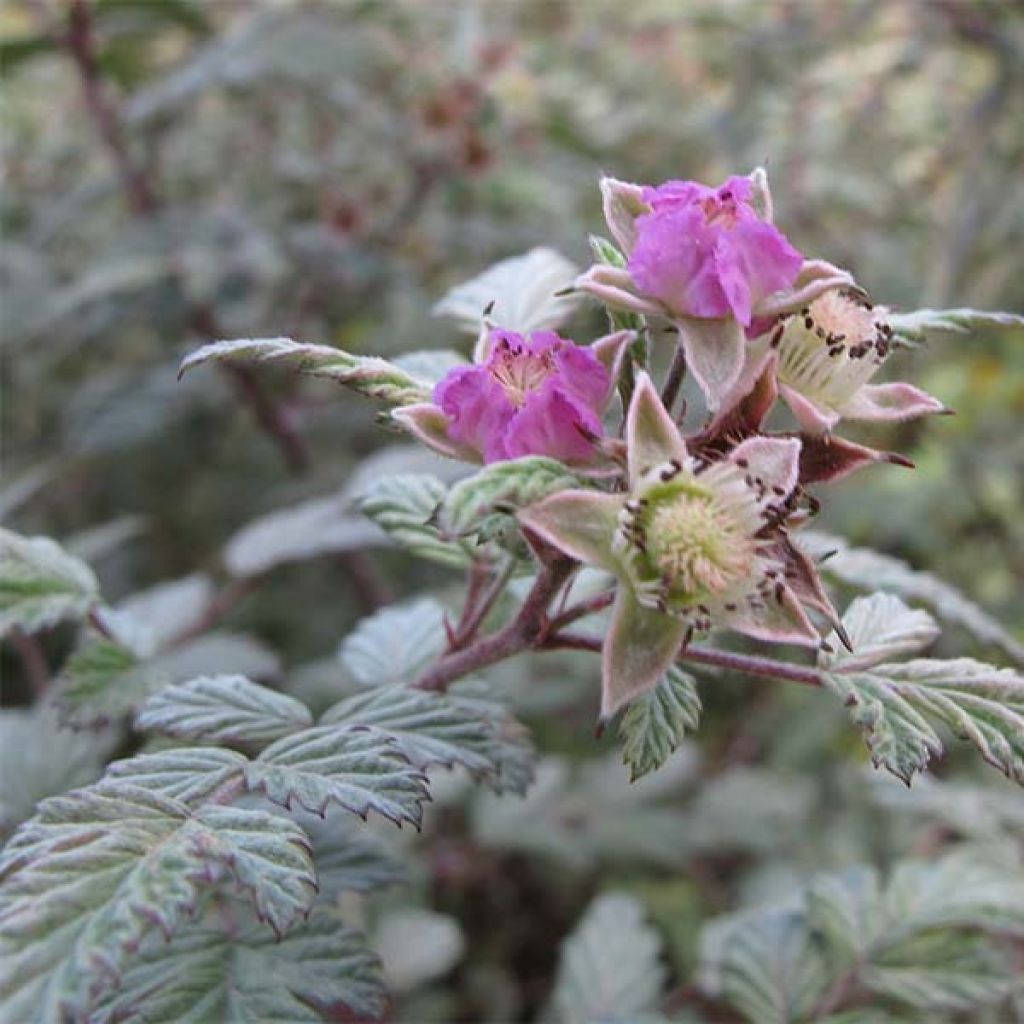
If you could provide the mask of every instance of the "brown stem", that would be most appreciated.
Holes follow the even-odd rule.
[[[542,567],[532,588],[515,619],[502,629],[479,639],[467,647],[444,656],[427,669],[413,685],[420,689],[443,692],[456,680],[474,671],[507,659],[523,651],[545,646],[548,628],[547,609],[552,599],[574,569],[576,564],[567,560],[559,560]]]
[[[556,634],[567,626],[582,618],[605,609],[613,603],[615,595],[614,590],[606,591],[580,602],[561,613],[551,621],[551,633]]]
[[[822,677],[819,671],[808,666],[797,665],[771,658],[744,654],[690,644],[680,650],[679,659],[729,669],[746,674],[780,679],[818,687],[822,686]],[[567,633],[548,636],[544,646],[550,649],[562,648],[595,651],[601,650],[603,642],[600,638]]]
[[[508,562],[496,575],[490,588],[479,597],[470,608],[469,596],[467,599],[466,612],[456,632],[456,642],[453,650],[463,648],[475,638],[480,628],[504,590],[514,570],[515,560],[510,558]]]
[[[57,33],[57,42],[66,49],[76,66],[86,107],[115,166],[130,208],[137,218],[150,218],[158,213],[162,204],[147,173],[132,161],[116,106],[106,88],[98,60],[90,0],[68,0],[68,28],[64,34]],[[298,476],[308,468],[309,458],[302,440],[250,368],[233,365],[220,368],[244,403],[249,407],[263,431],[276,443],[290,472]],[[204,305],[193,304],[189,310],[188,319],[191,330],[209,341],[223,337],[212,311]]]

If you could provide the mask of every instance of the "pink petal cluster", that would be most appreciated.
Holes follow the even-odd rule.
[[[511,331],[495,329],[490,334],[485,362],[454,369],[435,387],[433,400],[447,418],[447,434],[453,441],[479,454],[486,463],[538,454],[570,462],[583,462],[594,456],[594,439],[604,434],[600,416],[611,389],[611,374],[590,349],[579,346],[553,332],[538,331],[525,336]]]
[[[636,239],[626,268],[638,288],[677,314],[709,319],[732,316],[745,327],[751,323],[754,308],[771,294],[792,287],[804,263],[801,255],[778,229],[760,217],[753,204],[754,188],[749,177],[732,176],[718,190],[690,181],[670,181],[656,187],[643,187],[642,198],[650,211],[635,218]]]

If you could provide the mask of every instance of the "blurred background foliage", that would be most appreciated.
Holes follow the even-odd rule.
[[[543,243],[585,265],[588,232],[600,231],[599,172],[641,182],[687,177],[712,182],[765,163],[774,186],[777,219],[800,250],[850,268],[880,304],[1024,309],[1020,254],[1024,233],[1024,17],[1010,0],[631,0],[289,2],[150,0],[8,2],[0,13],[4,187],[1,202],[3,518],[16,531],[59,537],[95,565],[108,601],[200,570],[231,591],[224,546],[245,524],[275,509],[339,493],[362,460],[391,439],[378,429],[372,404],[282,372],[208,369],[176,382],[179,358],[207,339],[280,335],[382,355],[467,344],[429,309],[447,289],[498,259]],[[808,870],[934,851],[956,836],[1022,835],[991,771],[978,789],[967,758],[944,797],[914,801],[850,767],[863,754],[840,706],[787,686],[719,677],[703,684],[706,711],[699,739],[648,784],[630,789],[609,743],[591,740],[597,669],[591,659],[546,657],[496,673],[547,756],[527,804],[466,799],[455,783],[424,840],[418,880],[388,913],[421,916],[391,926],[391,976],[404,978],[408,1014],[500,1019],[538,1009],[550,985],[556,947],[596,890],[614,882],[647,904],[681,978],[693,966],[695,922],[792,885]],[[892,371],[941,397],[958,416],[866,433],[858,439],[907,452],[918,470],[871,469],[834,488],[821,525],[953,581],[1024,638],[1024,524],[1019,512],[1024,471],[1024,338],[980,330],[901,355]],[[362,615],[434,582],[456,588],[456,574],[376,549],[275,566],[231,594],[227,624],[278,654],[266,674],[306,696],[345,687],[332,651]],[[5,653],[6,703],[25,703],[29,689],[21,661]],[[409,965],[404,933],[451,952],[433,965]],[[589,309],[574,324],[580,339],[602,330],[601,314]],[[968,637],[949,633],[943,653],[970,650]],[[57,663],[60,631],[43,653]],[[971,819],[950,808],[987,807]]]

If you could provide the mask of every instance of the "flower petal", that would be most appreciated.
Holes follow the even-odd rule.
[[[754,437],[742,442],[728,456],[729,460],[741,468],[746,476],[753,481],[753,488],[761,506],[779,503],[793,491],[798,481],[801,443],[797,438],[782,438]]]
[[[604,432],[600,419],[586,404],[566,390],[561,382],[551,378],[539,388],[529,393],[523,406],[515,412],[504,429],[503,438],[503,458],[517,458],[530,455],[541,455],[571,463],[588,462],[594,455],[593,439]]]
[[[746,341],[742,326],[732,316],[716,320],[683,318],[676,321],[689,368],[704,394],[712,412],[717,412],[726,397],[735,386],[743,370]]]
[[[601,177],[600,188],[605,219],[612,234],[623,253],[628,256],[632,250],[637,236],[635,219],[650,210],[644,199],[644,187],[608,177]]]
[[[787,385],[780,382],[779,391],[803,429],[811,435],[818,435],[826,433],[831,430],[840,419],[840,415],[830,408],[817,404]]]
[[[624,497],[577,489],[572,489],[556,493],[520,511],[517,516],[522,525],[571,557],[587,564],[613,572],[619,571],[619,565],[611,550],[611,544],[618,525],[618,518],[624,503]]]
[[[602,650],[602,686],[601,719],[606,722],[627,702],[655,685],[676,659],[687,631],[686,624],[675,618],[641,606],[627,586],[619,585],[611,620]]]
[[[773,294],[791,287],[799,275],[804,258],[774,226],[753,218],[740,220],[731,231],[721,234],[715,248],[715,257],[721,284],[735,316],[745,326],[750,324],[753,308]]]
[[[457,441],[449,435],[449,419],[440,408],[430,403],[421,403],[392,410],[391,417],[410,433],[428,447],[442,455],[469,462],[478,463],[482,461],[481,454],[469,445]]]
[[[608,368],[599,359],[592,346],[582,346],[552,334],[555,341],[551,348],[555,361],[560,387],[574,395],[596,413],[602,412],[610,394],[612,382]],[[542,336],[542,332],[536,332],[530,337],[535,343],[535,349],[539,350],[537,343]]]
[[[768,296],[755,304],[754,312],[756,317],[773,317],[791,313],[808,305],[827,291],[838,288],[848,288],[856,284],[851,274],[823,260],[811,260],[804,262],[791,289],[775,295]]]
[[[687,456],[687,450],[678,428],[663,404],[648,374],[642,371],[638,376],[627,414],[626,437],[627,443],[629,479],[631,487],[648,470],[660,464],[676,459],[682,462]]]
[[[448,433],[450,437],[482,453],[486,462],[506,458],[502,437],[505,428],[515,413],[515,408],[503,389],[483,366],[467,366],[454,369],[435,387],[433,399],[449,419]]]
[[[869,421],[900,421],[925,415],[943,413],[949,411],[938,399],[907,383],[895,382],[879,385],[869,385],[861,388],[839,411],[846,419]]]

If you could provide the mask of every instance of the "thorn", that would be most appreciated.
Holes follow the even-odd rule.
[[[850,638],[845,628],[841,622],[838,621],[833,624],[836,633],[843,645],[850,653],[855,652]]]
[[[553,293],[553,297],[559,298],[568,296],[574,294],[576,290],[575,286],[569,286]]]
[[[910,459],[898,453],[883,453],[883,459],[889,463],[912,469],[916,469],[916,464]]]
[[[489,316],[493,311],[496,304],[496,300],[492,299],[484,307],[482,315],[485,317]]]

